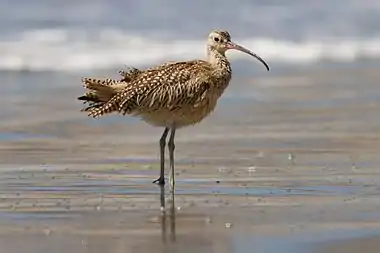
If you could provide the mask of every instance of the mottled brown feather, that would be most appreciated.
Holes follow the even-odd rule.
[[[132,67],[128,67],[127,70],[121,70],[117,72],[122,76],[122,79],[120,81],[126,82],[130,82],[131,81],[135,78],[140,74],[144,71],[142,71],[136,68]]]
[[[115,111],[124,114],[140,115],[144,119],[147,115],[151,115],[160,111],[170,114],[183,108],[190,107],[196,108],[201,100],[205,98],[205,92],[211,88],[211,84],[216,84],[217,80],[212,79],[218,77],[218,75],[213,74],[214,70],[213,66],[209,62],[198,60],[193,61],[170,63],[144,71],[136,78],[131,81],[126,87],[111,98],[108,102],[101,106],[96,107],[89,109],[89,116],[96,117]],[[218,88],[217,85],[213,88]]]
[[[78,100],[82,100],[86,105],[86,103],[90,106],[81,110],[83,111],[87,111],[93,108],[99,107],[109,100],[109,99],[125,86],[129,82],[139,75],[142,71],[136,68],[129,67],[125,70],[117,71],[123,77],[119,80],[107,79],[83,78],[82,81],[85,88],[89,90],[82,96],[78,97]]]
[[[122,77],[121,80],[112,80],[84,79],[85,87],[90,90],[91,95],[86,96],[92,103],[84,110],[88,111],[88,115],[96,118],[109,113],[116,112],[125,115],[127,114],[140,117],[145,121],[153,125],[178,128],[184,126],[198,123],[210,113],[214,110],[218,100],[228,85],[231,78],[231,68],[225,54],[208,45],[208,61],[199,60],[176,62],[168,62],[148,69],[142,70],[131,68],[127,71],[118,71]],[[231,40],[228,32],[222,31],[214,31],[210,36],[214,36],[213,34],[219,34],[221,43]],[[214,37],[210,37],[212,42]]]

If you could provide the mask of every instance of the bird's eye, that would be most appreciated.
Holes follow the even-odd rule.
[[[214,40],[214,41],[219,42],[219,38],[215,37]]]

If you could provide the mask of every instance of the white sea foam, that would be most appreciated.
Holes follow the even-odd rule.
[[[96,36],[73,30],[37,30],[25,32],[6,40],[0,41],[0,70],[28,70],[32,71],[47,70],[55,70],[70,71],[99,68],[119,68],[126,65],[140,66],[153,64],[168,60],[185,60],[203,57],[205,51],[204,40],[162,40],[152,37],[137,35],[110,29],[106,29],[97,33]],[[280,62],[290,64],[304,64],[327,60],[347,62],[351,62],[361,58],[380,59],[380,37],[373,38],[361,39],[352,38],[348,39],[330,38],[317,41],[306,41],[294,42],[283,40],[276,40],[269,38],[248,38],[242,39],[234,38],[236,42],[249,48],[269,62]],[[245,54],[230,51],[229,56],[233,59],[248,59]]]

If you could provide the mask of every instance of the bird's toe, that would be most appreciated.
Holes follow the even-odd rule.
[[[159,178],[155,180],[151,183],[155,183],[159,185],[165,185],[165,179],[163,178]]]

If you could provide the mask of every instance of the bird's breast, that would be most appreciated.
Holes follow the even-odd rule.
[[[174,105],[168,108],[161,108],[153,111],[140,114],[143,120],[152,125],[169,127],[174,125],[178,128],[199,123],[211,113],[216,107],[218,99],[220,98],[229,83],[230,77],[228,77],[208,85],[208,89],[203,92],[195,99],[193,103],[183,104]]]

